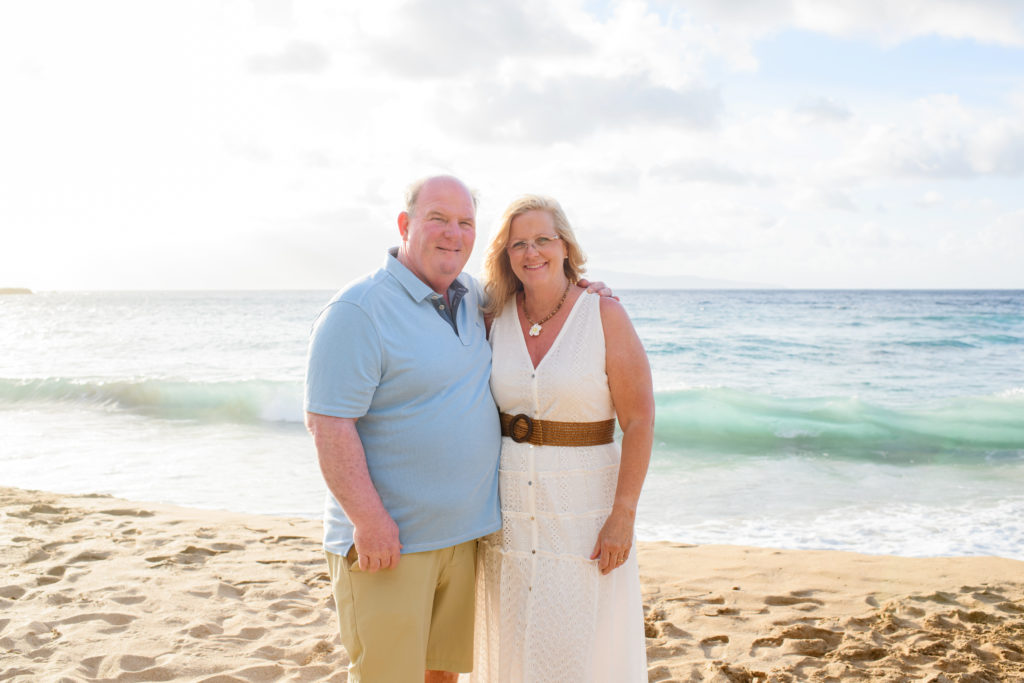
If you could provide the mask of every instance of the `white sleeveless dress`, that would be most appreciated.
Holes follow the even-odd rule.
[[[535,446],[503,437],[500,461],[500,492],[503,529],[481,540],[478,557],[474,681],[510,683],[602,682],[625,683],[647,681],[644,626],[635,547],[625,564],[604,577],[590,558],[599,532],[611,510],[616,488],[620,453],[616,443],[590,447]],[[513,299],[493,322],[490,338],[493,351],[491,389],[500,411],[514,415],[523,413],[538,419],[587,423],[615,417],[605,371],[605,344],[597,295],[584,293],[575,303],[550,350],[534,370],[520,327]]]

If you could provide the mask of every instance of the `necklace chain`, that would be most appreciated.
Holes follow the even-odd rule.
[[[525,295],[524,291],[523,310],[524,317],[532,325],[529,331],[529,336],[538,336],[542,330],[542,325],[552,318],[561,308],[567,296],[571,284],[567,281],[566,286],[560,299],[554,308],[549,314],[539,321],[533,321],[526,312]]]

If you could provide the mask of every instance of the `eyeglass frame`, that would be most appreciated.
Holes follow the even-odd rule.
[[[554,242],[562,239],[560,235],[543,235],[539,236],[534,239],[524,240],[518,240],[513,243],[506,244],[506,250],[511,253],[525,253],[530,246],[539,252],[547,248],[551,247]],[[540,240],[547,240],[543,245],[539,243]],[[517,245],[523,245],[518,248]]]

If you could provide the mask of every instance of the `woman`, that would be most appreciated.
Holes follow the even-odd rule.
[[[559,203],[549,198],[527,195],[509,206],[484,261],[493,360],[490,387],[503,417],[500,483],[503,530],[481,541],[478,560],[476,645],[474,681],[606,681],[618,683],[647,680],[643,618],[636,555],[632,551],[635,513],[652,446],[654,405],[650,371],[645,352],[621,304],[571,286],[583,272],[584,257]],[[621,457],[613,438],[616,416],[622,431]]]

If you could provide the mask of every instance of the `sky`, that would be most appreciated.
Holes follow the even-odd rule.
[[[0,286],[48,290],[133,289],[334,289],[382,264],[386,247],[397,244],[404,189],[416,177],[454,173],[479,193],[477,246],[466,270],[476,271],[503,207],[523,192],[552,195],[562,203],[594,270],[616,287],[643,273],[665,283],[754,284],[793,288],[1024,288],[1024,5],[1014,0],[608,0],[375,0],[356,2],[280,0],[40,1],[0,4]]]

